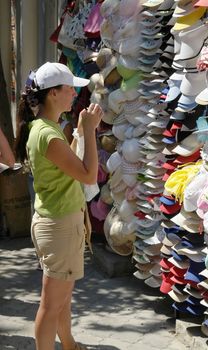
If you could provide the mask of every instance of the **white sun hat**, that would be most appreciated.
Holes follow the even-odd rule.
[[[121,204],[119,209],[118,212],[121,218],[124,222],[130,223],[136,221],[136,218],[134,216],[135,211],[136,213],[137,207],[136,202],[134,201],[128,201],[125,199],[124,199]]]
[[[121,0],[114,0],[113,2],[110,0],[105,0],[102,4],[100,8],[100,12],[102,16],[102,17],[107,18],[113,14],[117,13],[119,9],[120,1]]]
[[[124,94],[120,89],[116,89],[109,94],[108,99],[108,105],[111,110],[117,114],[121,114],[122,111],[124,107],[124,103],[126,100],[126,98]]]
[[[131,188],[135,186],[137,182],[137,175],[135,174],[123,174],[122,177],[123,180],[126,185]]]
[[[90,81],[87,79],[81,78],[74,76],[67,66],[61,63],[53,62],[48,62],[44,64],[35,72],[34,81],[39,90],[41,90],[60,85],[65,85],[77,87],[83,87],[89,84]]]
[[[125,0],[120,0],[120,2],[118,10],[119,15],[121,16],[130,18],[133,17],[139,13],[141,9],[141,2],[140,2],[137,0],[128,0],[128,2]]]
[[[133,163],[138,162],[140,155],[141,146],[139,142],[139,139],[135,138],[131,138],[133,139],[128,139],[124,141],[122,147],[122,151],[124,158],[128,161]]]
[[[108,159],[106,164],[107,168],[107,170],[111,173],[113,173],[117,168],[121,166],[122,158],[120,154],[116,151],[117,152],[112,153]]]
[[[133,251],[133,243],[135,239],[135,237],[134,233],[129,233],[128,229],[129,229],[128,225],[125,225],[125,224],[121,222],[120,217],[115,207],[114,206],[108,214],[104,223],[104,233],[107,241],[109,245],[113,250],[115,252],[120,255],[126,256],[131,254]]]
[[[123,123],[121,124],[114,124],[112,128],[112,131],[115,137],[121,141],[124,141],[126,138],[125,134],[127,127],[128,129],[129,123]]]

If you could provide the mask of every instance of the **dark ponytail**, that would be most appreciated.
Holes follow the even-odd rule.
[[[17,116],[17,133],[15,145],[15,149],[16,157],[19,161],[24,162],[27,158],[26,145],[29,135],[30,127],[30,123],[36,118],[33,111],[33,107],[38,107],[39,104],[44,104],[47,95],[51,88],[42,90],[34,91],[31,89],[25,91],[22,95],[19,102]]]
[[[18,107],[17,118],[17,134],[15,144],[15,149],[16,157],[19,161],[23,162],[27,159],[26,146],[29,134],[29,123],[35,119],[35,116],[27,100],[27,96],[23,95],[20,99]]]

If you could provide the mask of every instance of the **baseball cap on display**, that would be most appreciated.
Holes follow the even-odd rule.
[[[63,64],[55,62],[48,62],[44,64],[36,71],[34,79],[35,83],[37,86],[39,90],[41,90],[60,85],[65,85],[77,87],[83,87],[88,85],[90,81],[87,79],[81,78],[74,76],[67,66]]]
[[[192,110],[193,109],[197,106],[197,103],[195,101],[196,95],[192,96],[189,96],[182,94],[179,99],[178,101],[177,110],[188,111]]]
[[[200,92],[201,91],[206,88],[206,71],[200,71],[202,72],[192,73],[186,73],[183,78],[180,87],[181,93],[187,96],[191,96],[199,94]]]
[[[167,144],[172,144],[176,142],[176,141],[175,137],[165,137],[162,139],[162,143],[163,142]]]
[[[206,8],[201,7],[199,8],[187,15],[181,17],[177,19],[177,20],[174,26],[173,25],[173,30],[176,31],[181,31],[190,27],[196,23],[204,14],[206,10]]]
[[[186,2],[181,4],[180,2],[178,3],[177,4],[175,9],[173,13],[173,17],[176,18],[182,17],[190,14],[193,12],[194,12],[193,2],[191,1]]]
[[[173,150],[173,152],[185,157],[193,154],[203,146],[203,144],[198,140],[197,135],[192,133],[191,135],[190,135],[186,138],[182,140],[180,144],[176,146]]]
[[[147,7],[156,7],[161,5],[164,1],[165,0],[147,0],[146,2],[142,2],[142,6]]]
[[[158,48],[160,47],[162,43],[162,39],[150,39],[146,40],[143,40],[140,44],[139,46],[142,48],[149,50]]]
[[[200,90],[202,91],[197,95],[195,99],[196,103],[197,103],[201,105],[208,105],[208,88],[207,86],[204,90]]]
[[[197,150],[197,151],[189,156],[178,156],[174,161],[174,163],[178,165],[179,164],[183,164],[191,162],[193,162],[197,161],[200,157],[200,150]]]
[[[179,214],[178,214],[171,218],[171,221],[183,228],[189,232],[199,232],[199,228],[200,220],[197,214],[195,213],[186,212],[186,211],[182,208]]]
[[[162,242],[164,244],[167,246],[173,247],[172,246],[180,241],[180,237],[176,234],[172,233],[168,234],[166,234],[166,236]]]
[[[184,269],[189,267],[190,263],[188,258],[184,256],[184,259],[182,260],[176,259],[173,255],[172,257],[167,260],[175,266],[179,268]],[[175,251],[174,254],[177,254]]]
[[[171,75],[169,80],[167,82],[170,88],[167,94],[165,102],[170,102],[174,100],[180,95],[181,91],[180,92],[180,87],[183,77],[184,74],[183,73],[179,74],[177,73],[175,73]]]
[[[184,277],[186,281],[187,280],[194,281],[194,282],[199,283],[203,280],[204,280],[204,276],[200,275],[200,272],[204,270],[205,266],[204,262],[195,262],[190,260],[190,265]]]
[[[191,29],[187,31],[183,31],[179,33],[179,41],[181,41],[180,50],[181,51],[177,52],[174,58],[174,61],[188,59],[196,57],[200,52],[204,44],[205,39],[208,37],[208,31],[207,33],[208,24],[205,23],[193,29]]]

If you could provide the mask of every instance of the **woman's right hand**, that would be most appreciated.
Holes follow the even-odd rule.
[[[102,108],[97,104],[91,103],[89,107],[88,108],[81,111],[80,114],[79,119],[80,121],[79,126],[79,128],[82,124],[83,130],[89,130],[87,129],[94,130],[98,127],[98,126],[101,120],[103,113]]]

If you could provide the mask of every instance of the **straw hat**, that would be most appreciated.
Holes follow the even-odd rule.
[[[115,252],[120,255],[126,256],[131,254],[133,251],[133,243],[135,239],[135,236],[130,225],[126,224],[121,221],[117,211],[115,207],[113,207],[107,216],[105,221],[104,224],[104,233],[106,238],[109,245],[112,249]]]
[[[108,183],[107,183],[103,185],[100,191],[100,197],[103,202],[109,205],[112,205],[113,204],[113,200],[111,196],[110,187],[109,189]]]

